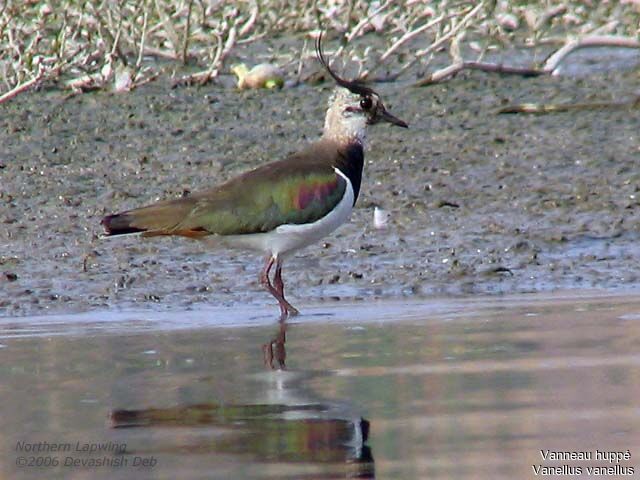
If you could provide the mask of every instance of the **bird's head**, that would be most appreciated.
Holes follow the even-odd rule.
[[[316,52],[319,61],[338,85],[330,99],[325,124],[325,135],[337,137],[355,137],[359,140],[364,140],[366,126],[382,122],[387,122],[393,125],[408,128],[408,124],[390,113],[386,108],[379,94],[372,89],[357,80],[346,80],[337,75],[330,67],[323,53],[321,45],[322,34],[319,34],[316,44]]]

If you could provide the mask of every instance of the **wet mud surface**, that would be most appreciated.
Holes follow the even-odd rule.
[[[503,77],[475,72],[438,86],[419,89],[388,83],[377,87],[392,112],[410,124],[409,130],[378,126],[371,128],[361,195],[351,221],[321,243],[299,252],[285,263],[284,274],[292,304],[301,307],[330,300],[426,298],[430,296],[551,291],[558,289],[635,289],[640,285],[638,235],[640,173],[637,110],[607,109],[540,115],[496,115],[496,110],[505,104],[525,102],[549,103],[628,100],[637,94],[638,72],[606,72],[580,78],[533,78]],[[245,170],[284,156],[320,136],[329,86],[304,86],[278,91],[236,91],[218,86],[173,89],[156,82],[129,94],[90,93],[64,100],[59,92],[37,92],[23,95],[3,106],[0,121],[0,315],[81,311],[107,307],[164,309],[240,305],[277,307],[256,281],[262,258],[244,251],[209,250],[195,242],[183,239],[97,239],[103,215],[215,185]],[[386,229],[373,229],[373,207],[382,207],[392,215]]]

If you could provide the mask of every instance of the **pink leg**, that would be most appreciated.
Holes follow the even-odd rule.
[[[293,316],[298,314],[298,310],[289,303],[284,297],[284,287],[281,275],[281,261],[275,257],[270,255],[266,260],[265,265],[260,275],[260,283],[278,300],[281,312],[281,321],[283,321],[289,316]],[[270,271],[275,261],[277,260],[276,269],[274,281],[276,285],[275,288],[271,283],[269,276]]]
[[[276,267],[274,279],[275,288],[278,292],[279,296],[285,304],[287,312],[289,316],[296,316],[300,312],[294,307],[285,299],[284,292],[284,284],[282,278],[282,262],[280,258],[278,258],[276,263]]]

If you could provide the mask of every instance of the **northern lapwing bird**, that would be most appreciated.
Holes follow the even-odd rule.
[[[213,188],[183,198],[164,201],[104,217],[101,222],[108,236],[139,233],[144,237],[167,236],[179,236],[208,241],[214,245],[220,244],[257,250],[266,253],[266,261],[260,275],[260,281],[279,303],[282,320],[299,312],[285,299],[282,272],[283,259],[293,252],[319,240],[348,220],[360,190],[364,159],[363,153],[367,126],[384,121],[405,128],[409,126],[387,111],[379,94],[361,83],[340,78],[329,66],[322,52],[320,35],[317,40],[316,49],[318,60],[337,84],[329,102],[322,138],[284,159],[254,169]],[[272,283],[269,274],[276,265]]]

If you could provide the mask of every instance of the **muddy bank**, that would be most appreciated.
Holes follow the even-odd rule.
[[[610,109],[542,115],[494,115],[501,104],[519,102],[570,102],[625,100],[637,93],[637,73],[600,73],[579,79],[499,77],[476,72],[432,88],[410,89],[388,84],[377,87],[394,113],[411,123],[408,131],[381,126],[371,129],[362,192],[351,222],[318,245],[299,252],[284,267],[292,303],[300,307],[328,299],[427,297],[432,295],[529,292],[579,288],[628,289],[638,288],[639,143],[640,123],[635,111]],[[126,95],[87,94],[63,100],[58,92],[25,94],[3,107],[0,129],[0,315],[88,310],[99,307],[195,308],[203,302],[213,305],[263,304],[276,309],[271,298],[256,283],[262,258],[235,251],[208,251],[195,242],[179,239],[144,241],[134,238],[98,241],[99,219],[105,214],[211,186],[249,168],[283,156],[320,135],[329,87],[302,86],[277,92],[250,91],[239,92],[214,86],[173,89],[158,82]],[[387,230],[372,228],[373,209],[377,204],[392,213]]]

